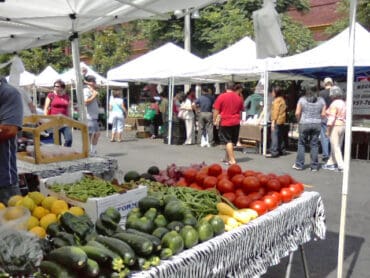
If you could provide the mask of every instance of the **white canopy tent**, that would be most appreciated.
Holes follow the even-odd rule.
[[[35,85],[38,87],[53,87],[54,83],[57,79],[60,79],[60,75],[53,67],[49,65],[38,75],[36,77],[35,81]]]
[[[82,91],[82,86],[79,62],[79,43],[78,38],[80,34],[99,27],[118,24],[138,19],[153,17],[167,19],[170,17],[167,13],[180,9],[197,9],[208,5],[214,1],[207,0],[134,0],[130,1],[122,0],[56,0],[52,1],[48,0],[14,0],[10,1],[0,2],[0,53],[10,53],[21,50],[44,45],[54,42],[67,39],[71,40],[72,48],[72,56],[75,68],[77,91]],[[81,94],[77,94],[80,108],[83,108]],[[85,119],[84,112],[81,117]]]
[[[36,77],[36,75],[27,71],[25,71],[20,74],[20,81],[19,86],[30,86],[34,85]],[[9,80],[9,76],[8,75],[7,80]]]

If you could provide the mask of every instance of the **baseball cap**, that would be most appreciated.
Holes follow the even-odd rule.
[[[331,83],[333,85],[334,84],[332,78],[328,77],[326,77],[323,82],[325,86],[327,83]]]

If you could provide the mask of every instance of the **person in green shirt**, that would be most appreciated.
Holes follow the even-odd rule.
[[[259,114],[262,110],[263,104],[263,95],[256,91],[254,93],[247,97],[245,101],[244,102],[244,110],[245,110],[247,115],[247,119],[249,118],[253,118],[254,116]]]

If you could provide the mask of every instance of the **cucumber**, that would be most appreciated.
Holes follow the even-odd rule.
[[[126,232],[122,232],[114,235],[113,237],[123,241],[130,245],[135,252],[137,254],[141,256],[146,256],[150,255],[153,251],[153,245],[151,241],[146,237],[133,233]]]
[[[66,246],[55,249],[48,254],[47,259],[47,260],[52,261],[56,263],[58,263],[68,268],[69,269],[73,269],[77,270],[82,268],[86,265],[88,257],[87,256],[85,252],[81,249],[77,247],[73,246]]]
[[[136,257],[135,253],[131,247],[125,242],[119,239],[110,237],[103,236],[99,235],[96,239],[99,243],[101,243],[106,246],[106,247],[119,255],[123,260],[125,264],[129,265],[133,265],[135,262]]]
[[[89,259],[91,259],[95,261],[99,264],[105,264],[111,260],[112,260],[112,257],[101,248],[96,247],[87,245],[83,246],[79,246],[87,255]]]
[[[179,232],[184,226],[184,224],[182,222],[178,221],[174,221],[170,222],[167,226],[167,229],[177,231],[175,232]]]
[[[197,225],[197,231],[199,236],[199,240],[202,242],[208,240],[214,236],[214,232],[212,227],[210,223],[207,221],[203,221]]]
[[[181,229],[180,234],[184,242],[184,246],[187,250],[188,249],[198,244],[199,240],[199,236],[197,231],[192,226],[188,225],[186,225]]]
[[[165,218],[163,214],[158,214],[154,220],[154,223],[155,227],[166,227],[168,223],[167,219]]]
[[[43,260],[40,264],[40,270],[41,274],[46,274],[50,277],[57,278],[68,278],[73,277],[71,273],[69,273],[69,271],[61,265],[57,263],[51,261]]]
[[[144,213],[151,208],[155,208],[158,210],[160,210],[162,206],[161,201],[157,198],[153,196],[147,196],[139,200],[138,205],[139,208],[142,213]]]
[[[160,259],[165,260],[165,259],[169,259],[173,254],[172,249],[168,248],[163,248],[161,251],[160,255]]]
[[[164,235],[163,237],[161,243],[162,241],[162,246],[165,248],[169,248],[172,250],[173,254],[176,254],[182,251],[184,247],[184,242],[181,236],[175,231],[171,231]]]
[[[140,231],[135,229],[127,229],[126,232],[131,233],[137,234],[147,238],[148,239],[152,242],[154,251],[160,251],[162,247],[161,244],[161,240],[157,237],[153,235],[146,233]]]
[[[108,248],[103,244],[97,241],[93,240],[90,241],[86,243],[88,244],[85,246],[91,246],[99,249],[100,251],[100,252],[109,257],[109,262],[113,261],[116,258],[122,258],[115,252],[114,252]]]
[[[163,227],[159,227],[157,228],[153,231],[152,235],[158,237],[156,238],[162,239],[162,238],[165,234],[169,232],[169,230],[167,228]]]
[[[83,275],[80,277],[96,277],[99,275],[100,269],[99,264],[95,261],[91,259],[88,259],[85,267],[79,271],[79,274]]]

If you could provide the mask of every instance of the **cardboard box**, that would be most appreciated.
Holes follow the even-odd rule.
[[[45,195],[55,196],[60,199],[63,199],[71,205],[79,206],[85,209],[85,211],[94,223],[101,213],[105,211],[109,207],[114,207],[120,212],[121,216],[120,226],[125,225],[127,215],[130,210],[138,206],[138,201],[146,196],[147,196],[147,187],[142,185],[135,189],[130,190],[125,193],[119,194],[115,194],[110,196],[99,198],[90,198],[85,202],[76,201],[67,197],[62,193],[57,193],[49,189],[50,186],[56,183],[61,184],[68,184],[81,180],[84,175],[82,170],[81,172],[69,173],[63,174],[59,176],[52,177],[40,180],[40,191]]]

